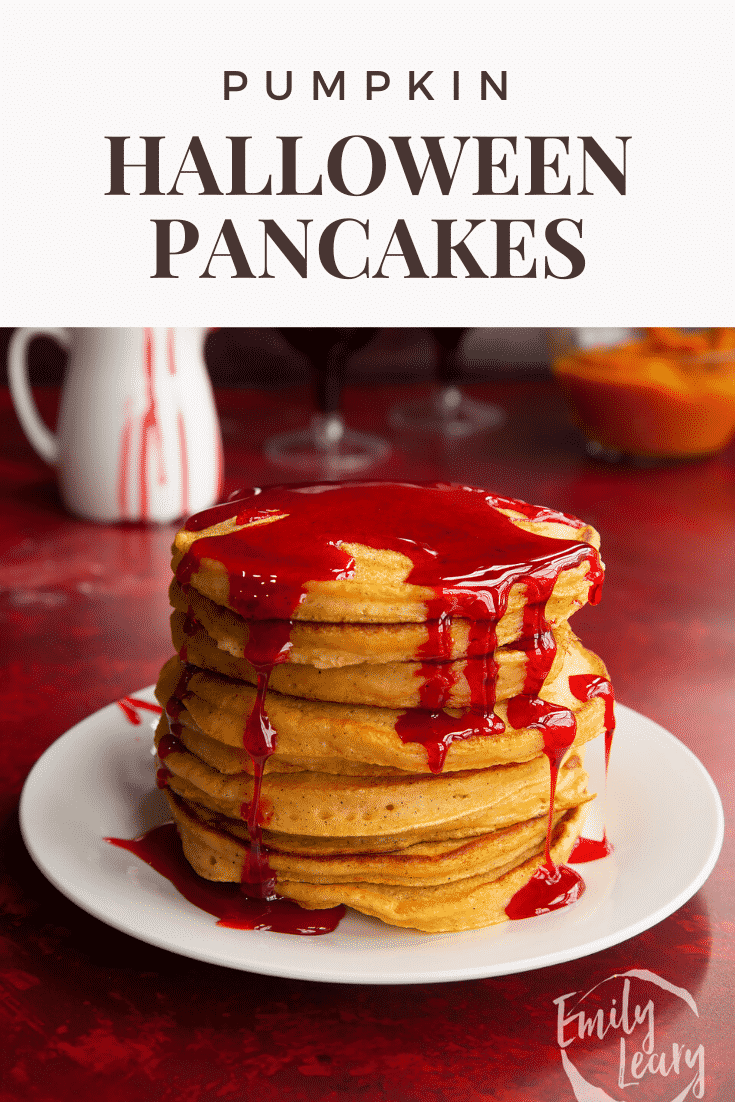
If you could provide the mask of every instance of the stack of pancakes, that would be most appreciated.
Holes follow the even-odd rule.
[[[514,728],[508,717],[509,703],[521,696],[569,719],[574,739],[561,762],[552,813],[551,859],[565,862],[583,826],[588,795],[582,761],[584,744],[604,730],[604,701],[596,697],[582,702],[570,691],[569,676],[607,677],[604,666],[572,633],[567,618],[586,602],[601,576],[597,533],[573,518],[483,494],[479,501],[488,514],[488,541],[513,528],[528,540],[536,558],[514,566],[479,599],[441,573],[443,517],[435,512],[436,548],[427,546],[426,523],[416,531],[409,511],[398,537],[385,535],[396,519],[377,515],[373,543],[367,542],[368,523],[353,524],[349,504],[363,493],[368,512],[375,485],[275,488],[208,511],[179,531],[173,548],[172,637],[177,654],[163,667],[155,693],[164,710],[156,736],[160,773],[188,862],[208,881],[239,882],[256,842],[261,845],[278,894],[311,909],[345,904],[396,925],[431,931],[470,930],[504,920],[506,905],[543,862],[550,797],[550,773],[543,724]],[[461,487],[391,487],[381,490],[437,510],[437,501],[460,526],[466,494],[476,528],[479,491]],[[269,751],[255,760],[245,747],[245,724],[258,712],[270,735]],[[320,521],[308,528],[314,547],[301,546],[297,506],[331,511],[330,527]],[[437,584],[426,586],[413,545],[438,558]],[[327,552],[345,560],[342,572],[322,570]],[[261,565],[278,546],[266,580]],[[489,550],[480,531],[477,563]]]

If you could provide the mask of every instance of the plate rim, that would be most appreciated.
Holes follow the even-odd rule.
[[[337,968],[326,971],[315,968],[310,954],[305,954],[302,967],[290,960],[286,966],[278,964],[278,957],[243,961],[210,950],[204,945],[171,941],[148,930],[135,929],[115,913],[77,891],[39,851],[34,834],[32,803],[43,790],[40,779],[49,765],[70,743],[75,744],[90,728],[104,722],[107,713],[122,725],[127,722],[116,700],[82,719],[53,741],[35,762],[24,783],[19,804],[20,829],[24,843],[34,863],[54,887],[78,907],[113,928],[163,950],[222,967],[275,977],[330,983],[369,985],[386,985],[453,982],[521,973],[559,964],[591,955],[636,936],[667,918],[695,894],[708,878],[717,862],[724,838],[724,814],[720,795],[710,774],[691,749],[659,723],[619,702],[615,702],[618,719],[641,720],[660,738],[669,743],[699,775],[709,793],[715,825],[707,855],[696,875],[676,893],[655,909],[623,929],[615,929],[583,943],[512,961],[488,961],[464,967],[454,966],[449,970],[409,971],[375,975],[368,971],[369,960],[364,972]],[[153,685],[126,695],[153,701]],[[146,731],[149,726],[142,722],[140,729]],[[464,935],[483,932],[465,930]],[[398,944],[394,951],[399,954],[401,948]],[[494,928],[504,930],[506,925]]]

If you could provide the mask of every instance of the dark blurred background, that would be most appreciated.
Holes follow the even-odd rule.
[[[276,388],[309,383],[308,362],[273,328],[221,328],[207,336],[205,358],[214,386]],[[544,328],[503,328],[471,328],[465,336],[459,351],[460,378],[467,382],[480,382],[490,379],[542,375],[549,371]],[[374,339],[350,358],[345,382],[357,384],[431,381],[436,365],[436,345],[425,328],[386,328],[380,330]],[[55,342],[47,338],[33,340],[29,353],[30,377],[33,385],[58,385],[63,375],[66,355]],[[0,385],[7,382],[7,348],[13,328],[1,328],[0,333]]]

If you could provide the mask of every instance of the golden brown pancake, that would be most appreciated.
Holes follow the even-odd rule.
[[[429,657],[430,638],[425,615],[423,621],[382,623],[364,622],[310,622],[294,617],[290,632],[291,648],[286,661],[324,669],[362,663],[404,662]],[[251,623],[226,606],[217,604],[190,586],[186,594],[174,577],[169,590],[169,598],[174,609],[185,616],[190,612],[219,648],[236,658],[242,658],[251,633]],[[546,619],[553,629],[560,627],[586,601],[582,567],[561,573],[545,608]],[[524,600],[516,599],[496,627],[498,648],[521,640]],[[450,642],[446,658],[453,660],[466,658],[470,621],[454,616],[449,627]]]
[[[508,825],[548,809],[548,762],[542,754],[529,762],[452,773],[385,776],[347,776],[304,771],[296,773],[267,773],[262,780],[262,795],[265,823],[270,832],[333,838],[356,836],[393,835],[419,830],[436,833],[439,828],[454,829],[454,822],[482,814],[486,817],[492,814],[494,826]],[[163,763],[170,774],[167,785],[178,794],[233,819],[239,819],[243,808],[253,797],[253,777],[245,772],[224,776],[186,748],[181,747],[166,755]],[[576,792],[582,766],[560,772],[558,799],[563,801],[566,787]],[[568,755],[578,759],[579,752],[568,751]]]
[[[330,866],[339,862],[315,862],[312,874],[321,863],[323,880],[315,882],[278,875],[278,892],[308,908],[329,908],[342,903],[394,925],[432,932],[473,929],[507,920],[505,907],[543,861],[545,824],[537,819],[475,839],[463,847],[439,847],[443,852],[432,854],[431,845],[419,846],[415,854],[420,884],[405,883],[411,853],[377,856],[359,866],[362,871],[346,882],[329,880]],[[246,847],[235,837],[172,795],[167,795],[187,859],[198,874],[206,878],[229,882],[238,881],[246,854]],[[551,855],[556,864],[567,859],[584,823],[586,808],[584,804],[557,816],[552,838]],[[303,864],[273,852],[271,867],[295,868],[303,876]],[[466,871],[481,865],[482,872]],[[384,882],[389,875],[394,882]]]
[[[355,562],[354,575],[343,580],[304,580],[304,599],[291,612],[291,620],[334,623],[376,623],[380,624],[424,622],[428,619],[427,606],[435,596],[433,588],[411,584],[406,580],[413,567],[411,560],[399,552],[356,544],[345,541],[340,546]],[[231,604],[229,579],[225,566],[205,554],[207,537],[236,532],[247,526],[237,526],[234,518],[199,532],[179,531],[173,546],[172,569],[175,573],[187,551],[200,539],[205,547],[199,546],[199,568],[191,574],[189,585],[216,604],[235,610]],[[561,570],[547,605],[547,618],[555,620],[566,619],[587,601],[590,587],[588,562]],[[520,637],[522,630],[522,611],[526,601],[526,585],[520,582],[511,586],[507,609],[497,625],[498,638],[508,642]],[[577,530],[561,524],[522,522],[512,518],[523,530],[564,540],[577,539],[596,547],[600,541],[597,533],[587,526]],[[277,523],[286,517],[275,517],[270,523]]]
[[[279,878],[315,884],[359,883],[401,886],[429,887],[491,872],[520,862],[539,850],[545,839],[547,815],[537,817],[470,838],[413,843],[392,851],[369,852],[362,850],[352,853],[345,850],[330,853],[310,854],[290,849],[287,835],[269,845],[268,865]],[[206,879],[239,883],[248,841],[247,835],[235,831],[241,824],[193,802],[181,800],[169,788],[168,793],[175,820],[186,815],[197,822],[188,824],[195,837],[202,826],[220,837],[215,840],[202,830],[210,850],[217,849],[217,863],[199,861]],[[556,826],[568,808],[558,808],[553,818]]]
[[[266,827],[262,828],[262,842],[270,849],[316,857],[337,854],[369,854],[397,852],[420,843],[430,844],[463,841],[501,829],[514,823],[548,814],[548,779],[529,775],[512,788],[512,798],[497,801],[486,808],[463,814],[457,819],[437,827],[419,825],[395,834],[345,835],[338,837],[278,833]],[[587,776],[582,767],[581,754],[566,757],[559,776],[559,809],[570,809],[592,798],[586,791]],[[196,797],[189,800],[179,797],[197,817],[216,826],[221,813],[209,808]],[[244,819],[225,817],[227,831],[245,842],[250,837]]]
[[[326,908],[342,903],[392,925],[417,929],[426,932],[443,932],[475,929],[507,921],[506,908],[516,894],[530,879],[543,861],[543,845],[520,865],[511,861],[508,868],[495,869],[495,878],[485,873],[440,886],[423,888],[399,887],[359,883],[339,885],[325,884],[317,885],[285,880],[279,881],[279,889],[285,897],[293,899],[305,908]],[[553,863],[558,865],[567,861],[577,839],[581,833],[586,815],[586,805],[565,814],[554,830],[550,852]]]
[[[356,703],[389,708],[416,708],[421,706],[421,691],[427,679],[424,664],[415,661],[352,664],[324,669],[310,665],[288,662],[275,666],[271,673],[269,684],[272,691],[304,699],[329,701],[337,703]],[[178,610],[171,615],[172,640],[178,653],[185,647],[188,662],[198,667],[255,685],[258,677],[254,668],[244,657],[237,657],[219,648],[202,626],[196,626],[187,632],[187,617]],[[524,650],[506,646],[492,652],[498,667],[495,693],[498,700],[508,699],[523,692],[528,657]],[[471,703],[471,691],[465,673],[469,665],[477,666],[485,661],[483,657],[473,657],[443,663],[442,668],[452,682],[446,707],[467,708]],[[547,678],[553,680],[558,676],[567,650],[575,639],[567,623],[562,623],[554,633],[557,650]]]
[[[278,734],[274,759],[306,769],[316,759],[339,759],[414,772],[430,772],[425,748],[419,743],[403,743],[394,730],[400,711],[375,706],[316,701],[270,692],[266,701],[268,714]],[[241,748],[245,722],[253,707],[256,692],[252,686],[199,669],[189,678],[180,723],[192,723],[209,737],[230,747]],[[497,702],[494,713],[507,725],[503,735],[475,736],[450,744],[443,769],[447,771],[486,767],[498,763],[527,761],[543,752],[543,732],[530,728],[514,729],[508,721],[506,701]],[[541,698],[570,709],[576,717],[577,729],[575,745],[580,745],[601,733],[605,704],[598,698],[582,703],[569,692],[568,676],[584,672],[606,676],[605,666],[573,636],[558,677],[541,690]],[[184,670],[176,657],[164,666],[155,692],[164,708],[171,698]]]

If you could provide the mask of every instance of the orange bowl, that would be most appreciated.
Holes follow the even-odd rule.
[[[622,331],[628,338],[595,345],[595,330],[566,331],[567,337],[558,343],[551,367],[570,405],[574,419],[596,452],[654,459],[675,459],[711,455],[726,446],[735,432],[735,329],[712,329],[693,332],[671,329],[651,329],[644,331]]]

